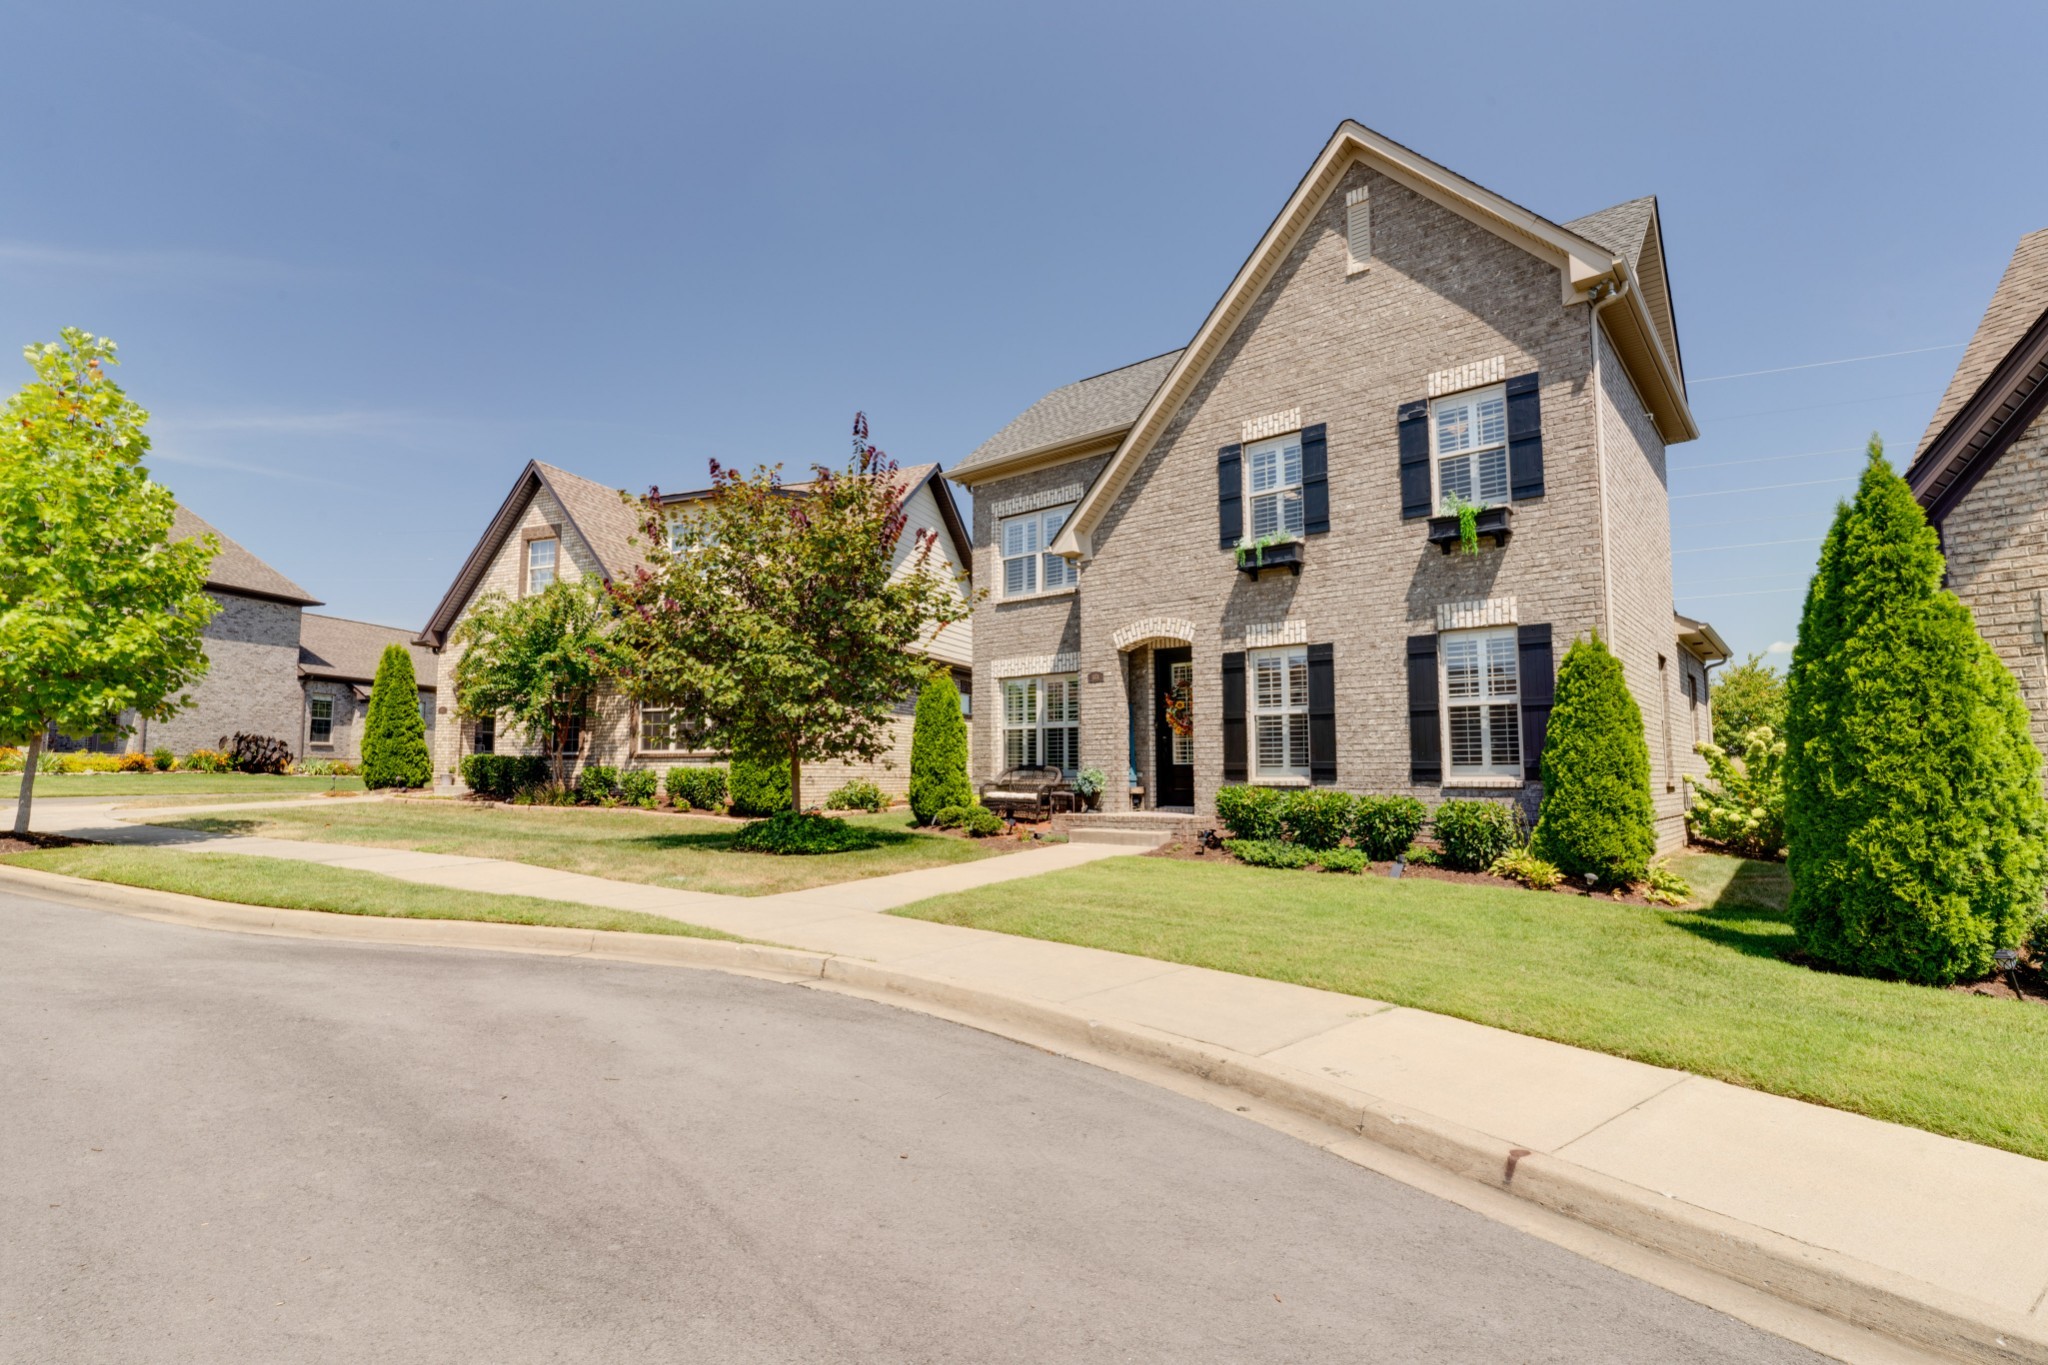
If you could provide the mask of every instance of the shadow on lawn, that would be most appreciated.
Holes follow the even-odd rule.
[[[681,851],[728,852],[740,828],[724,825],[716,829],[695,831],[675,830],[589,840],[590,844],[661,853]],[[843,845],[833,848],[830,853],[858,852],[900,847],[934,837],[904,828],[892,828],[847,822]],[[196,837],[261,835],[267,827],[262,819],[222,817],[195,817],[158,827],[185,831]]]
[[[1678,928],[1713,943],[1751,956],[1784,959],[1795,945],[1787,911],[1791,883],[1783,863],[1743,861],[1728,880],[1698,910],[1669,914],[1666,921]]]

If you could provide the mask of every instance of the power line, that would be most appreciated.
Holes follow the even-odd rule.
[[[1805,591],[1805,585],[1795,585],[1787,587],[1740,592],[1697,595],[1680,595],[1682,600],[1690,601],[1711,600],[1746,597]]]
[[[1699,384],[1850,364],[1873,360],[1928,353],[1942,350],[1959,348],[1966,343],[1952,343],[1942,345],[1818,362],[1694,379],[1690,383]]]
[[[1761,524],[1811,520],[1825,514],[1814,510],[1767,517],[1745,517],[1705,522],[1686,521],[1684,525],[1687,530],[1731,526],[1747,526]]]
[[[1722,422],[1771,415],[1778,415],[1860,404],[1874,404],[1912,400],[1944,392],[1941,390],[1917,390],[1856,397],[1842,400],[1721,415],[1710,420]]]
[[[1818,543],[1823,537],[1816,536],[1767,542],[1758,542],[1694,548],[1674,551],[1674,554],[1695,554],[1722,551],[1789,545]]]
[[[1673,495],[1671,500],[1732,495],[1795,488],[1841,484],[1851,481],[1847,476],[1840,476],[1835,478],[1724,490]]]
[[[1693,470],[1730,467],[1740,465],[1839,455],[1860,451],[1862,447],[1844,447],[1825,450],[1698,464],[1673,464],[1672,472],[1689,472]]]

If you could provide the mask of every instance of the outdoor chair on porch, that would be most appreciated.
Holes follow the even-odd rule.
[[[1070,794],[1070,789],[1061,768],[1047,766],[1021,766],[1006,770],[980,789],[979,796],[982,805],[1010,819],[1015,819],[1019,811],[1029,811],[1034,818],[1050,817],[1055,807],[1055,799]]]

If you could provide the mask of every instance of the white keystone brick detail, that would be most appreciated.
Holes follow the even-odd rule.
[[[1112,644],[1117,651],[1124,651],[1143,643],[1162,640],[1178,644],[1192,644],[1195,637],[1195,627],[1192,621],[1183,618],[1151,617],[1131,622],[1112,633]]]
[[[1286,621],[1250,624],[1245,627],[1243,642],[1245,648],[1250,649],[1308,643],[1308,628],[1305,620],[1288,620]]]
[[[1518,624],[1516,600],[1512,595],[1500,598],[1444,603],[1437,608],[1436,622],[1438,631],[1456,630]]]
[[[1085,492],[1085,485],[1073,483],[1045,489],[1031,494],[1006,499],[992,505],[991,514],[998,518],[1006,517],[1065,503],[1078,502]]]
[[[1246,442],[1254,441],[1296,430],[1301,427],[1301,409],[1297,407],[1288,410],[1270,413],[1256,418],[1248,419],[1243,423],[1241,439]]]
[[[1427,378],[1427,395],[1431,398],[1505,380],[1506,361],[1504,355],[1430,373]]]
[[[994,661],[992,668],[995,676],[999,678],[1071,673],[1079,671],[1079,657],[1077,651],[1014,657]]]

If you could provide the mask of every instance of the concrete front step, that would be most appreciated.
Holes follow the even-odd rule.
[[[1059,815],[1054,818],[1054,827],[1075,842],[1122,843],[1154,847],[1169,841],[1191,839],[1214,823],[1185,812],[1128,811],[1124,812],[1083,812]]]
[[[1067,835],[1070,843],[1155,848],[1167,843],[1173,836],[1172,831],[1103,827],[1070,828]]]

